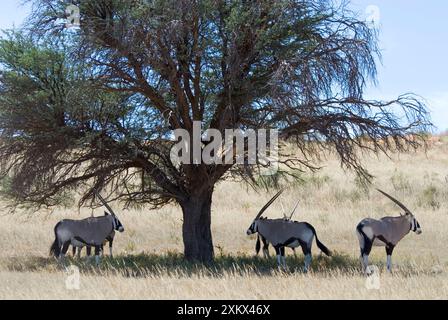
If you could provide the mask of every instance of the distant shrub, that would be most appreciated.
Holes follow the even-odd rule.
[[[396,170],[394,174],[390,179],[390,180],[393,186],[396,191],[409,191],[412,189],[411,184],[407,176],[406,176],[402,173],[397,171]]]
[[[437,187],[433,185],[431,185],[424,189],[422,195],[421,195],[419,200],[421,206],[423,207],[427,207],[431,208],[435,210],[439,209],[441,205],[438,199],[439,192]]]
[[[348,190],[344,189],[336,188],[333,192],[336,201],[341,203],[345,202],[356,203],[361,200],[365,192],[354,189],[355,190]]]
[[[326,185],[326,184],[330,183],[331,179],[328,175],[325,175],[321,176],[313,174],[309,177],[306,178],[306,184],[312,185],[318,189],[320,189]]]
[[[336,188],[332,190],[333,196],[336,202],[341,202],[345,201],[347,197],[347,191],[342,189]]]
[[[360,201],[365,193],[365,192],[358,190],[353,190],[349,192],[348,196],[349,200],[353,203]]]
[[[273,189],[279,189],[282,182],[285,182],[289,180],[287,179],[292,177],[292,175],[287,173],[287,172],[280,170],[270,175],[259,175],[255,180],[256,185],[261,188],[268,190]]]

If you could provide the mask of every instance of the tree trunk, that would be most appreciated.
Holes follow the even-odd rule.
[[[211,211],[212,195],[213,191],[211,190],[203,194],[191,196],[190,198],[181,204],[183,212],[183,230],[184,252],[185,258],[190,261],[209,262],[213,261],[214,253],[211,230]]]

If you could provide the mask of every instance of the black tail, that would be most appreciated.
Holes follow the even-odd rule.
[[[360,233],[364,238],[365,236],[365,234],[362,229],[364,226],[362,223],[359,223],[356,228],[359,234]]]
[[[55,236],[55,240],[52,245],[50,249],[50,256],[52,256],[59,257],[61,250],[58,239],[57,232],[56,232],[58,225],[59,227],[59,222],[55,227],[54,230]]]
[[[50,256],[54,256],[53,255],[56,257],[59,257],[60,253],[60,247],[58,241],[58,239],[56,238],[52,245],[50,249]]]
[[[357,228],[356,228],[358,233],[363,237],[363,241],[362,245],[360,242],[360,247],[361,257],[367,250],[367,255],[368,253],[369,255],[372,244],[372,240],[368,237],[367,236],[363,230],[364,224],[362,224],[362,222],[358,224]]]
[[[315,230],[313,226],[307,223],[307,225],[312,231],[315,236],[316,239],[316,243],[318,247],[325,255],[330,256],[332,255],[332,253],[324,244],[320,242],[317,236],[316,230]]]
[[[257,235],[257,240],[255,248],[256,252],[257,256],[258,255],[261,247],[260,241],[260,237],[261,236]]]

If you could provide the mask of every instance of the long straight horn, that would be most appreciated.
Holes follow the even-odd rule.
[[[395,203],[407,213],[411,213],[409,209],[405,207],[402,203],[388,194],[383,191],[379,189],[377,189],[378,191],[387,197]]]
[[[289,218],[289,220],[291,220],[299,204],[299,201],[301,200],[298,200]]]
[[[255,219],[256,220],[260,217],[269,206],[278,198],[283,191],[283,189],[281,189],[269,202],[264,205],[264,207],[260,210]]]
[[[109,211],[111,214],[115,216],[115,214],[111,207],[109,206],[105,200],[99,193],[97,190],[94,190],[95,194],[100,200],[103,204]]]

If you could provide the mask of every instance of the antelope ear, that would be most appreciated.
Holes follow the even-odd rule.
[[[111,215],[106,211],[104,211],[104,215],[106,216]]]

